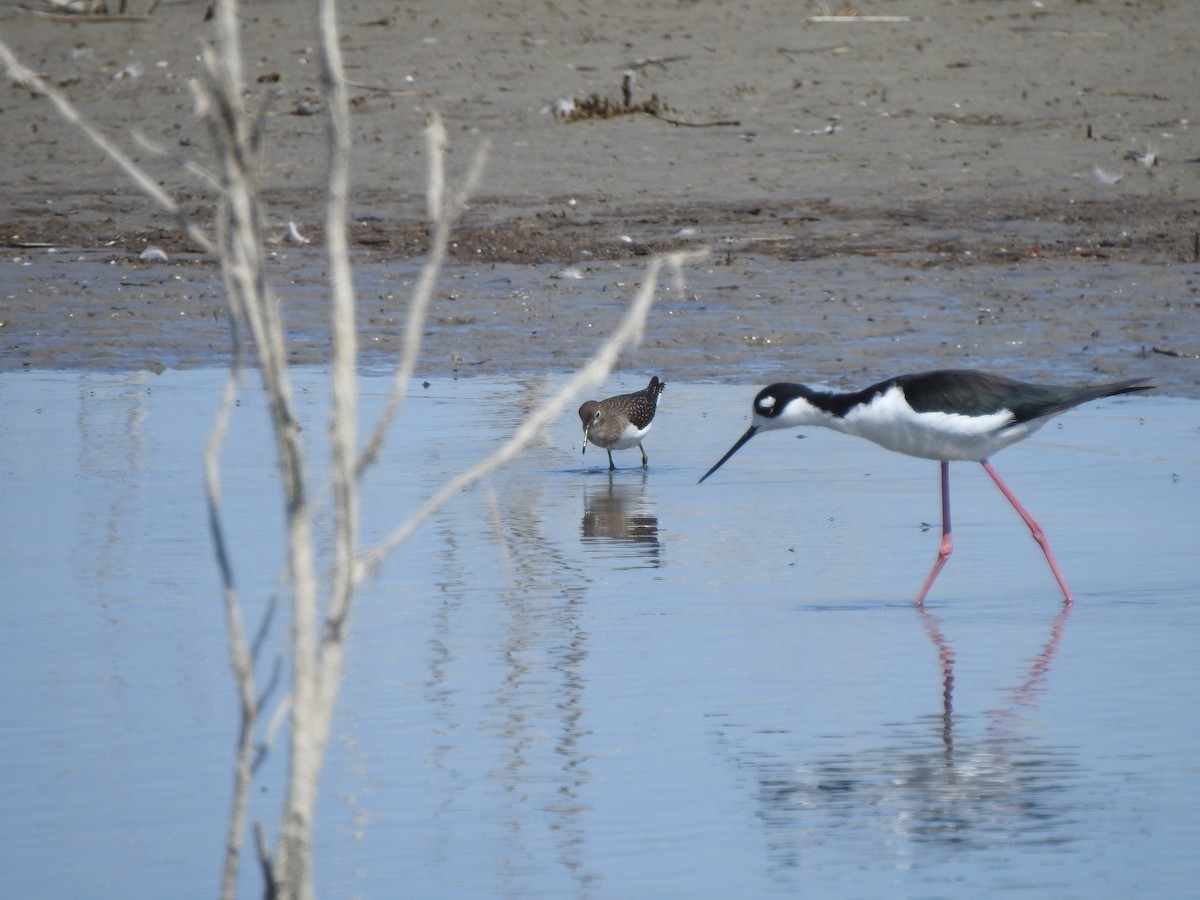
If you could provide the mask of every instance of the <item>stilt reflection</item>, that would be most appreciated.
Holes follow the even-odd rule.
[[[1065,628],[1066,621],[1073,606],[1067,602],[1053,622],[1050,633],[1042,649],[1031,661],[1025,678],[1015,686],[1004,691],[1012,700],[1011,706],[989,711],[988,716],[992,719],[993,730],[1004,719],[1016,715],[1016,706],[1031,707],[1042,692]],[[937,651],[942,671],[942,740],[948,756],[954,752],[953,731],[954,727],[953,704],[955,650],[945,637],[939,620],[935,614],[923,606],[913,607],[918,610],[926,630]]]
[[[1065,799],[1076,795],[1069,787],[1081,778],[1077,749],[1050,745],[1026,724],[1020,710],[1034,706],[1046,686],[1071,608],[1067,605],[1052,621],[1049,633],[1018,684],[1001,691],[1007,702],[987,714],[983,729],[977,719],[960,721],[954,710],[955,668],[959,658],[938,617],[927,609],[917,608],[941,668],[940,712],[912,720],[881,723],[877,736],[822,734],[817,745],[798,746],[789,729],[727,723],[716,738],[739,772],[752,773],[756,804],[774,878],[787,882],[820,859],[820,847],[877,830],[888,836],[884,843],[897,858],[876,860],[880,866],[908,865],[918,845],[957,854],[967,850],[1010,850],[1016,846],[1044,846],[1072,841],[1070,825],[1078,811]]]

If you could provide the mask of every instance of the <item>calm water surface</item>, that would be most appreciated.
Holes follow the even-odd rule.
[[[359,596],[347,676],[321,790],[316,859],[321,896],[718,897],[764,895],[962,897],[987,892],[1052,897],[1192,897],[1200,874],[1200,568],[1200,403],[1149,396],[1107,401],[1071,413],[995,462],[1046,530],[1078,602],[1068,612],[1029,533],[977,465],[952,467],[956,548],[923,613],[910,604],[938,548],[937,466],[829,432],[760,435],[702,487],[695,481],[744,430],[755,385],[670,384],[647,444],[651,470],[641,472],[636,450],[615,454],[622,469],[609,476],[602,450],[580,455],[578,419],[570,412],[512,467],[459,497],[394,554]],[[33,373],[0,375],[2,566],[9,613],[0,664],[4,685],[0,896],[17,897],[216,895],[237,721],[219,592],[204,516],[200,456],[224,373],[171,371],[161,376]],[[554,381],[536,378],[415,384],[385,463],[370,473],[363,507],[366,538],[382,536],[446,478],[480,458]],[[257,386],[248,382],[223,462],[228,518],[238,582],[253,621],[265,608],[282,566],[279,491]],[[318,469],[328,404],[323,373],[300,372],[298,394]],[[278,750],[258,773],[251,812],[274,830],[284,759]],[[259,670],[267,672],[287,630],[282,613],[267,632]],[[382,405],[385,379],[363,378],[367,413]],[[641,372],[610,381],[605,394],[643,387]],[[258,877],[247,864],[242,885],[253,895]]]

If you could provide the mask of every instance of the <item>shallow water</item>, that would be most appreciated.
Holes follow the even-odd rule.
[[[579,423],[571,411],[510,468],[462,495],[392,555],[359,597],[345,687],[321,787],[316,873],[322,896],[467,896],[748,896],[770,894],[965,896],[987,891],[1065,897],[1190,895],[1200,873],[1200,770],[1195,753],[1200,696],[1199,599],[1200,403],[1152,396],[1103,401],[1073,412],[996,459],[997,468],[1044,526],[1078,602],[1068,611],[1029,533],[977,465],[952,467],[956,549],[922,613],[910,605],[938,546],[937,468],[831,432],[783,432],[757,437],[701,487],[695,481],[743,432],[755,386],[671,383],[647,444],[649,472],[626,450],[610,476],[596,447],[580,457]],[[205,522],[199,459],[224,373],[202,370],[131,376],[39,372],[0,375],[2,564],[11,614],[3,639],[3,896],[213,896],[219,873],[237,719],[217,579]],[[382,536],[449,475],[479,459],[555,378],[441,380],[414,386],[386,461],[367,478],[364,536]],[[279,491],[257,387],[248,381],[224,458],[226,515],[239,585],[253,621],[274,589],[280,565]],[[323,374],[301,370],[297,394],[318,465],[327,406]],[[277,749],[257,776],[251,810],[273,830],[285,753]],[[363,378],[365,412],[382,405],[385,379]],[[287,629],[278,616],[264,645],[263,673]],[[642,387],[642,375],[610,381],[606,394]],[[253,894],[258,877],[247,861],[242,885]]]

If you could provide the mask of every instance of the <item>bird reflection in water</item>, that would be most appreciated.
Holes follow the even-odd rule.
[[[1073,604],[1065,603],[1053,622],[1049,637],[1039,653],[1033,658],[1023,681],[1006,691],[1012,701],[1011,706],[989,712],[995,732],[1003,721],[1018,715],[1016,707],[1031,707],[1042,692]],[[953,755],[953,699],[955,655],[954,648],[944,636],[939,619],[925,607],[917,607],[928,635],[936,648],[942,669],[942,738],[948,759]]]
[[[581,523],[581,537],[586,545],[594,543],[618,551],[618,555],[642,558],[650,567],[658,567],[661,563],[660,556],[659,521],[646,494],[646,478],[644,474],[636,481],[614,481],[611,472],[605,483],[586,488],[584,495],[584,507]]]
[[[862,734],[824,734],[819,746],[795,744],[791,729],[779,724],[728,724],[719,730],[718,740],[740,771],[752,771],[759,817],[769,848],[771,870],[780,882],[803,878],[816,834],[821,844],[861,840],[865,829],[880,829],[905,865],[914,843],[956,854],[967,848],[986,849],[1050,841],[1062,845],[1075,839],[1074,785],[1081,779],[1075,749],[1049,743],[1025,720],[1022,711],[1035,707],[1046,688],[1071,607],[1066,604],[1053,620],[1040,650],[1029,661],[1021,681],[1001,692],[1006,701],[987,713],[981,730],[973,716],[959,722],[954,711],[956,652],[935,614],[919,606],[916,611],[934,646],[941,671],[940,712],[912,720],[882,722],[876,744],[863,746]]]

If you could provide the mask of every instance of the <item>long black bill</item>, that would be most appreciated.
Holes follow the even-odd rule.
[[[718,469],[757,433],[758,426],[751,426],[743,435],[719,461],[697,482],[701,483],[711,475]]]

